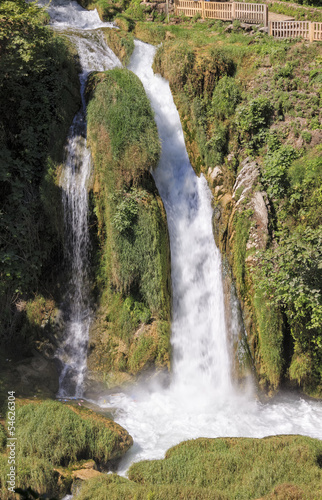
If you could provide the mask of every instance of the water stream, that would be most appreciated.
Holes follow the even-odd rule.
[[[86,82],[90,72],[107,70],[122,64],[105,43],[103,34],[98,28],[107,27],[112,29],[112,23],[102,23],[96,11],[87,12],[75,2],[68,2],[64,0],[54,0],[47,9],[51,17],[51,23],[57,31],[68,37],[77,49],[82,70],[80,76],[82,107],[75,117],[69,132],[66,148],[65,160],[60,181],[63,193],[65,232],[65,260],[68,264],[70,271],[69,289],[64,306],[66,322],[64,339],[56,355],[62,363],[62,369],[59,380],[59,397],[82,397],[85,377],[88,339],[91,316],[89,293],[90,286],[88,277],[89,257],[88,204],[88,185],[91,173],[91,155],[86,143],[86,106],[84,94]],[[46,2],[38,2],[44,6]]]
[[[151,67],[155,48],[137,41],[129,68],[138,75],[142,82],[153,107],[162,145],[162,156],[157,169],[153,174],[167,212],[171,249],[173,293],[173,315],[172,332],[173,368],[170,384],[165,387],[156,379],[123,392],[102,394],[95,402],[103,408],[114,411],[116,421],[128,430],[134,439],[134,445],[121,462],[119,472],[124,474],[131,462],[143,459],[161,458],[169,447],[185,439],[200,437],[236,436],[259,437],[276,434],[303,434],[322,439],[322,406],[320,402],[310,401],[291,394],[281,394],[270,403],[262,404],[256,401],[251,388],[241,394],[231,382],[231,371],[225,323],[220,254],[214,243],[211,220],[212,215],[211,196],[205,179],[196,177],[189,162],[180,121],[167,81],[152,72]],[[82,254],[87,228],[87,195],[76,194],[77,201],[66,204],[70,217],[77,222],[75,233],[81,233],[81,241],[74,238],[72,247],[82,247],[79,256],[71,254],[75,269],[83,268],[79,285],[73,285],[76,293],[70,301],[71,324],[62,355],[67,357],[64,380],[68,381],[76,369],[76,396],[81,393],[85,367],[89,316],[86,296],[78,299],[77,290],[82,294],[86,284],[86,258]],[[53,25],[70,33],[78,49],[83,68],[83,79],[92,70],[108,69],[120,63],[106,45],[98,29],[107,25],[100,22],[95,13],[83,11],[76,3],[63,0],[53,0],[50,10]],[[86,147],[86,128],[84,114],[80,114],[85,126],[77,136],[71,134],[68,147],[72,150],[68,158],[78,157],[80,161],[67,160],[64,187],[67,199],[72,198],[75,184],[85,194],[90,167],[89,153]],[[83,144],[80,152],[69,145],[74,142]],[[83,264],[75,264],[78,258],[84,259]]]

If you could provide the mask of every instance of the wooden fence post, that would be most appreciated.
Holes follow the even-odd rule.
[[[266,3],[264,6],[264,27],[268,27],[268,6]]]
[[[309,41],[312,42],[314,41],[314,22],[310,22],[309,25]]]
[[[232,2],[231,14],[232,20],[233,22],[235,19],[236,13],[235,15],[236,10],[236,6],[235,2]]]
[[[202,19],[205,19],[205,1],[203,0],[201,0],[202,13],[201,16],[202,14]]]

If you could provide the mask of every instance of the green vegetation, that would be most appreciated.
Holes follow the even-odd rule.
[[[98,13],[100,17],[103,21],[107,21],[111,20],[119,13],[126,9],[129,4],[129,0],[77,0],[81,6],[90,10],[97,9]]]
[[[131,25],[125,16],[118,16],[115,21],[120,26],[120,30],[106,28],[104,31],[104,35],[108,45],[119,58],[125,66],[129,63],[131,55],[134,49],[134,39],[132,33],[130,33]]]
[[[307,391],[313,393],[321,390],[321,353],[322,337],[321,320],[322,308],[321,285],[322,280],[321,269],[322,252],[321,213],[320,207],[321,199],[321,183],[322,163],[321,146],[317,146],[307,154],[294,161],[284,154],[278,165],[282,173],[278,177],[275,173],[276,167],[272,161],[272,170],[265,170],[265,180],[273,178],[270,182],[271,194],[278,209],[276,213],[276,238],[280,245],[267,250],[263,256],[261,272],[257,279],[265,294],[271,296],[269,303],[280,308],[286,315],[294,347],[293,355],[289,371],[290,378],[303,385]],[[276,151],[283,151],[283,146]],[[294,150],[289,150],[294,157]]]
[[[5,430],[2,424],[0,424],[0,451],[2,451],[6,444],[6,439],[7,439]]]
[[[62,251],[62,231],[61,193],[56,181],[57,168],[62,159],[64,143],[73,117],[79,105],[77,65],[64,40],[56,36],[44,24],[46,16],[39,8],[22,0],[1,2],[0,8],[0,208],[0,273],[1,277],[0,294],[0,307],[1,343],[11,343],[17,348],[16,342],[22,342],[28,331],[21,327],[25,317],[25,312],[20,313],[16,305],[20,299],[31,300],[36,292],[41,291],[57,273],[56,264],[60,259]],[[19,330],[21,334],[17,340]]]
[[[68,406],[52,401],[25,404],[17,409],[17,418],[19,422],[16,434],[18,443],[16,462],[19,466],[17,477],[17,487],[24,488],[29,486],[40,493],[63,494],[69,487],[72,481],[71,474],[72,469],[82,467],[77,462],[91,458],[103,466],[109,461],[121,457],[132,444],[132,439],[126,431],[112,421],[85,408]],[[2,467],[0,465],[2,494],[5,495],[5,476],[7,469],[7,457],[4,453],[0,458]],[[59,476],[58,466],[69,467],[58,482]]]
[[[277,436],[261,439],[233,438],[220,439],[198,439],[184,442],[170,449],[163,460],[145,461],[134,464],[129,468],[129,480],[114,475],[91,480],[82,487],[79,498],[85,500],[95,499],[100,500],[107,498],[117,500],[122,498],[137,499],[145,499],[150,498],[164,500],[170,498],[199,499],[222,499],[277,498],[304,498],[311,499],[318,498],[321,493],[321,460],[322,446],[319,440],[298,436]]]
[[[302,21],[321,22],[322,20],[322,11],[321,4],[320,0],[290,0],[290,2],[287,0],[283,0],[283,2],[267,2],[268,4],[269,11],[272,12],[285,15],[296,20]],[[294,3],[298,3],[300,5],[295,7]],[[310,9],[307,7],[314,7],[314,9]]]
[[[105,73],[91,76],[88,85],[88,136],[94,158],[95,174],[93,203],[97,222],[97,276],[96,280],[100,306],[97,320],[92,332],[93,351],[89,359],[90,367],[104,373],[129,371],[134,374],[155,361],[159,366],[169,366],[169,342],[170,292],[169,246],[164,209],[150,172],[157,164],[160,148],[156,127],[150,105],[140,81],[133,73],[124,69],[116,69]]]

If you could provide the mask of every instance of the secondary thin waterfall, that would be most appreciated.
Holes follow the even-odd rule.
[[[84,379],[86,371],[87,346],[91,316],[90,312],[88,268],[89,263],[88,198],[88,185],[91,173],[91,156],[86,144],[86,106],[84,94],[87,77],[91,71],[103,71],[122,64],[105,43],[102,32],[95,29],[99,27],[112,27],[110,23],[101,23],[96,11],[86,12],[76,2],[69,3],[59,0],[50,4],[49,11],[53,26],[72,41],[78,51],[82,70],[80,77],[82,104],[82,108],[76,115],[70,129],[66,149],[66,158],[61,178],[61,186],[63,190],[63,198],[65,229],[65,257],[70,269],[70,282],[65,307],[67,319],[64,340],[57,353],[63,365],[59,381],[59,397],[82,397],[84,388]]]

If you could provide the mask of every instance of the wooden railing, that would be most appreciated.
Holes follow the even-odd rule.
[[[322,41],[322,22],[314,22],[310,24],[313,24],[313,41]]]
[[[316,41],[322,41],[322,23],[313,22],[305,21],[271,21],[270,24],[270,29],[269,31],[270,35],[279,38],[302,38],[311,42]]]
[[[232,11],[233,11],[232,7],[232,3],[216,2],[205,1],[204,3],[203,1],[204,7],[204,18],[224,20],[232,20],[233,16]]]
[[[203,19],[215,19],[227,21],[239,20],[240,21],[253,24],[263,24],[266,28],[269,24],[269,32],[271,36],[279,38],[303,38],[311,42],[316,41],[322,41],[322,23],[305,21],[272,21],[268,23],[268,8],[266,4],[257,4],[238,2],[216,2],[200,0],[175,0],[175,10],[176,14],[183,14],[188,17],[192,17],[199,13]]]
[[[175,0],[175,5],[176,15],[181,13],[188,17],[192,17],[199,13],[203,19],[215,19],[231,21],[236,19],[244,22],[256,24],[264,24],[264,26],[268,26],[268,7],[264,4],[255,4],[239,2],[216,2],[200,0],[201,1],[189,0]]]
[[[255,4],[239,2],[234,2],[232,6],[235,6],[234,19],[237,19],[243,22],[257,24],[264,24],[264,26],[268,26],[268,6],[264,4]]]

